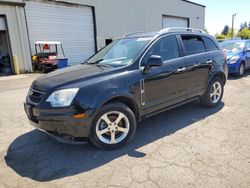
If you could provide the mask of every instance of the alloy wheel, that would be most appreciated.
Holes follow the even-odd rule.
[[[244,74],[245,68],[244,64],[241,64],[239,72],[240,76],[242,76]]]
[[[222,94],[222,87],[220,83],[221,82],[216,81],[218,82],[215,82],[212,86],[210,94],[210,99],[213,104],[215,104],[219,102]]]
[[[101,140],[103,143],[108,144],[116,144],[124,140],[128,134],[129,133],[130,125],[129,121],[125,114],[121,113],[123,112],[115,111],[111,111],[113,112],[108,112],[103,115],[98,119],[96,127],[96,134],[100,141]]]

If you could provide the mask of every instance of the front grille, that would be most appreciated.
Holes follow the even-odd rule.
[[[45,93],[38,91],[31,88],[28,94],[29,101],[35,104],[39,104],[41,102],[43,94]]]

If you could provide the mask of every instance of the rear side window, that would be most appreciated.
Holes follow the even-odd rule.
[[[211,39],[207,37],[203,37],[203,39],[206,49],[206,51],[212,51],[219,50],[219,49],[216,45]]]
[[[189,55],[198,54],[206,51],[205,48],[204,42],[203,41],[201,37],[199,36],[187,36],[183,35],[185,36],[181,36],[182,40],[185,50],[185,55]]]

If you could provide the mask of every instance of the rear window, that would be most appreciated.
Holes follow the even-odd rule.
[[[207,37],[203,37],[203,40],[205,44],[206,50],[207,51],[212,51],[219,50],[219,49],[216,45],[211,39]]]
[[[203,41],[201,37],[199,36],[181,36],[185,50],[185,55],[189,55],[198,54],[206,51],[205,48],[204,42]]]

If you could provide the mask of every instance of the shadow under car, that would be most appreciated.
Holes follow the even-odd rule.
[[[218,112],[224,107],[224,103],[221,103],[217,108],[208,108],[202,107],[198,102],[192,102],[181,107],[167,111],[145,120],[139,124],[136,134],[132,142],[131,142],[124,147],[113,151],[108,151],[100,150],[90,144],[82,145],[71,145],[59,143],[55,141],[44,133],[37,130],[32,131],[22,135],[17,138],[9,146],[5,160],[8,166],[13,169],[16,173],[23,177],[27,177],[36,181],[44,182],[62,178],[74,175],[94,169],[110,162],[115,159],[125,155],[137,158],[142,158],[148,154],[137,151],[137,149],[164,137],[169,136],[179,130],[191,125],[196,122],[201,120]]]

